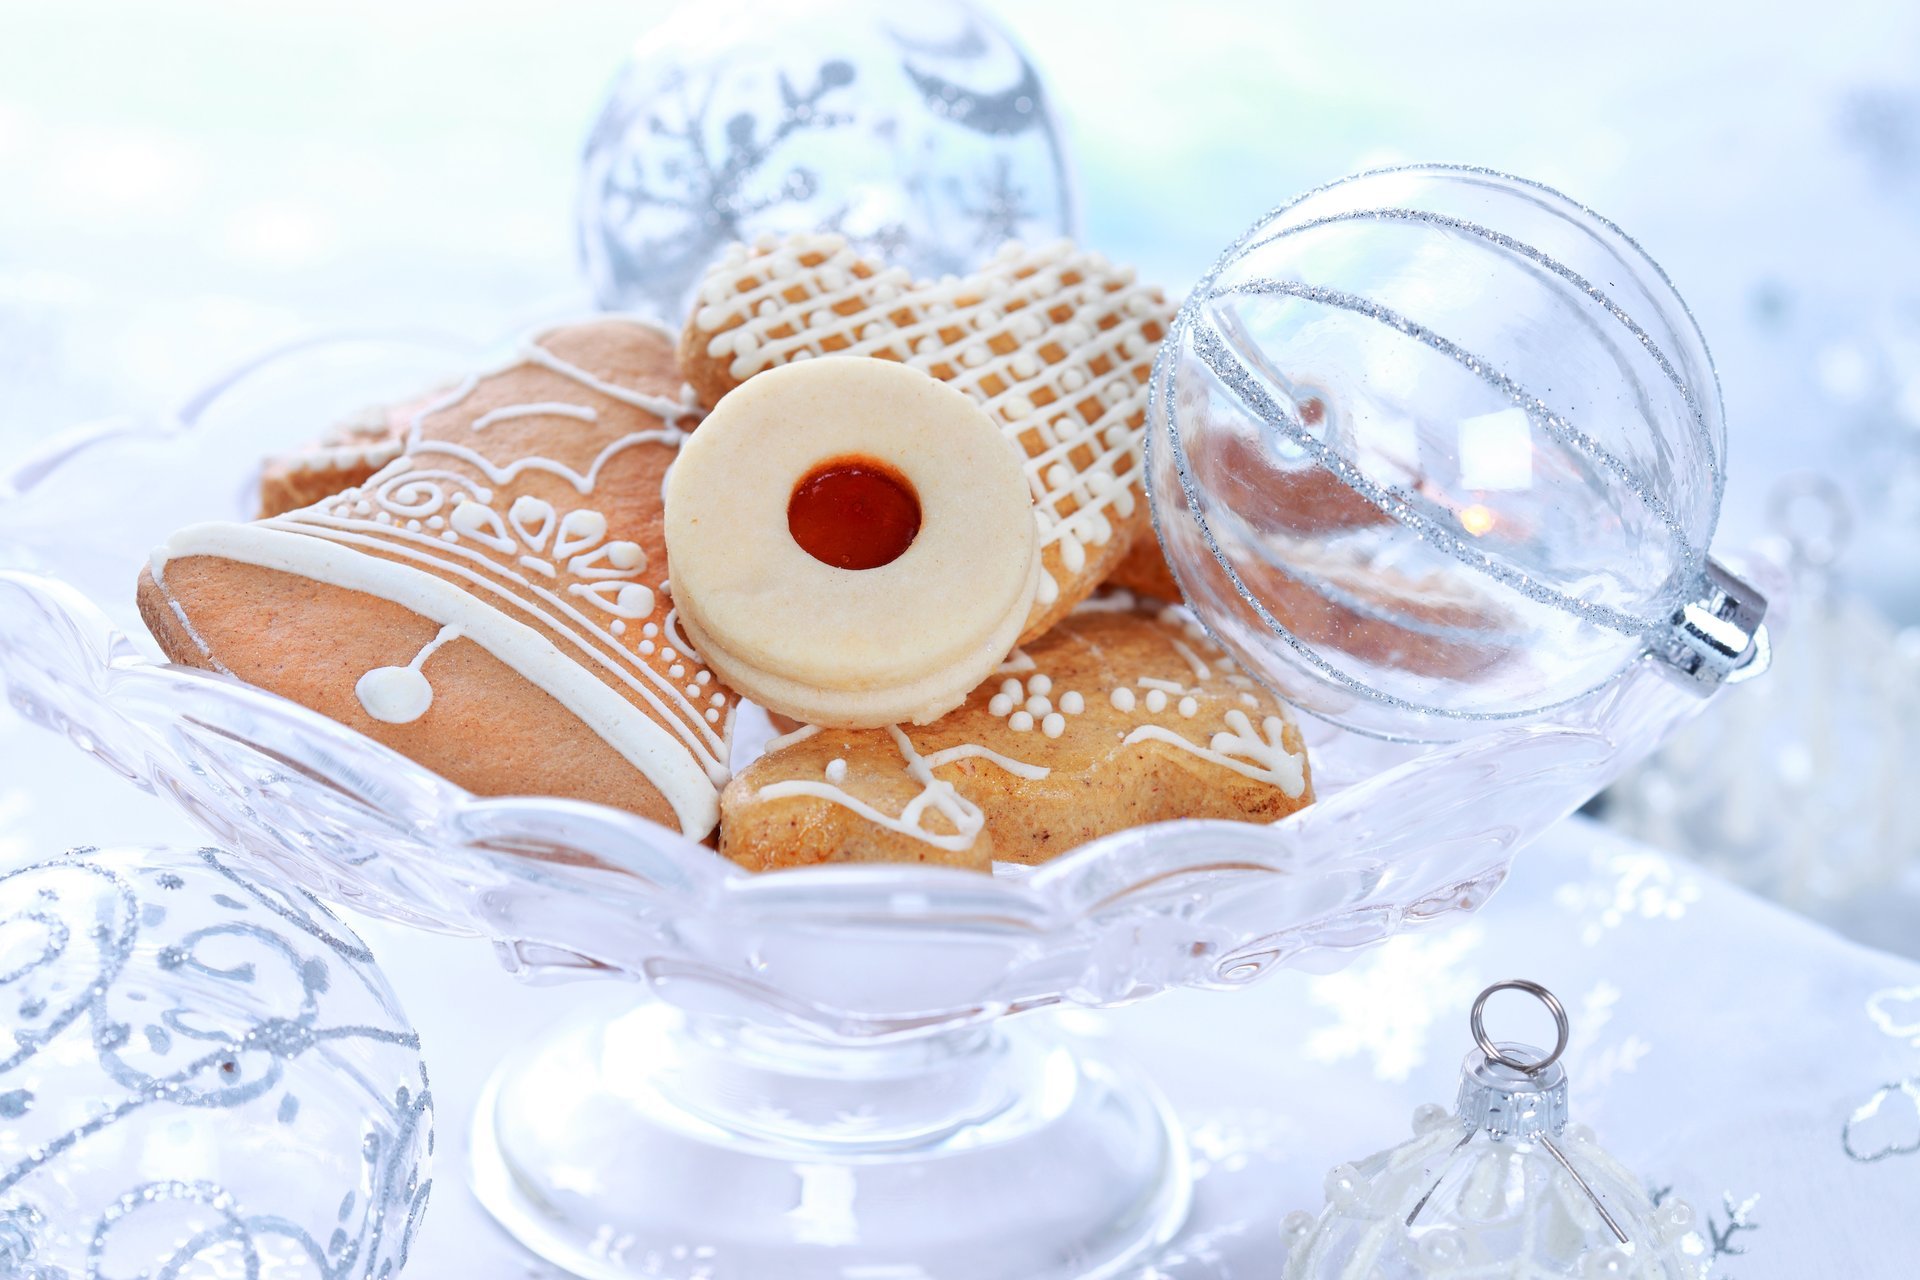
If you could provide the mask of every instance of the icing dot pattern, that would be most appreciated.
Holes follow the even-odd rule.
[[[987,703],[988,714],[1005,720],[1008,728],[1017,733],[1027,733],[1037,729],[1047,738],[1058,738],[1065,730],[1068,716],[1082,714],[1085,709],[1085,698],[1076,691],[1061,691],[1057,705],[1049,695],[1054,689],[1054,683],[1046,674],[1037,672],[1024,679],[1014,676],[1006,677]]]

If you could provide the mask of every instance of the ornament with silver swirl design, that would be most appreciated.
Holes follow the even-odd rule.
[[[741,0],[727,5],[684,5],[638,40],[603,107],[583,153],[576,215],[581,261],[602,306],[648,314],[678,328],[707,265],[728,245],[764,234],[822,230],[841,233],[860,250],[926,279],[969,271],[1009,239],[1041,243],[1078,230],[1065,143],[1037,69],[999,24],[965,0],[923,0],[913,5],[857,0],[802,5]]]
[[[0,876],[0,1275],[45,1280],[234,1275],[284,1280],[387,1280],[403,1267],[430,1190],[432,1101],[417,1039],[365,945],[318,901],[212,849],[82,849]]]

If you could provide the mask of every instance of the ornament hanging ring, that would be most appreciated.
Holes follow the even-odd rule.
[[[1568,1046],[1570,1033],[1570,1023],[1564,1007],[1553,993],[1538,983],[1524,979],[1508,979],[1493,983],[1481,992],[1471,1008],[1470,1027],[1475,1044],[1489,1060],[1529,1075],[1537,1074],[1558,1060]],[[1540,1059],[1531,1063],[1508,1056],[1486,1034],[1483,1018],[1484,1009],[1490,997],[1497,992],[1510,989],[1525,992],[1539,1000],[1553,1016],[1556,1028],[1556,1039],[1553,1049]]]

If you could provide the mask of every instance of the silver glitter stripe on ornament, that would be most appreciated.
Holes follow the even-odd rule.
[[[1154,422],[1156,409],[1164,423],[1187,508],[1217,566],[1224,572],[1241,600],[1277,638],[1289,646],[1302,661],[1343,689],[1366,700],[1413,714],[1471,722],[1494,722],[1527,719],[1552,712],[1591,697],[1624,677],[1636,664],[1630,663],[1588,688],[1551,704],[1512,712],[1468,712],[1406,700],[1358,680],[1326,661],[1314,648],[1297,637],[1271,613],[1263,601],[1247,588],[1205,517],[1185,448],[1172,417],[1171,398],[1162,384],[1172,378],[1172,354],[1178,350],[1189,312],[1183,307],[1161,345],[1148,390],[1148,423]],[[1145,473],[1152,474],[1152,455],[1159,432],[1148,430],[1144,435]],[[1196,619],[1216,645],[1232,651],[1205,616],[1195,612]],[[1150,510],[1156,536],[1167,546],[1157,503]],[[1261,683],[1283,698],[1285,693],[1261,678]],[[1379,737],[1370,730],[1360,728],[1355,731]]]
[[[1664,268],[1630,235],[1608,217],[1545,183],[1482,166],[1444,163],[1410,163],[1360,171],[1301,193],[1273,208],[1217,258],[1195,291],[1210,287],[1228,261],[1253,242],[1257,234],[1285,212],[1329,190],[1360,179],[1415,172],[1468,174],[1521,185],[1541,192],[1567,204],[1605,228],[1641,258],[1671,292],[1690,325],[1707,361],[1718,401],[1721,388],[1717,368],[1696,318]]]
[[[1175,320],[1176,331],[1194,297],[1210,293],[1221,272],[1244,252],[1250,252],[1263,231],[1269,230],[1272,222],[1290,210],[1330,190],[1358,180],[1404,173],[1445,173],[1464,174],[1518,184],[1563,201],[1619,238],[1666,286],[1688,322],[1704,356],[1714,387],[1714,403],[1721,401],[1721,385],[1716,364],[1697,319],[1663,267],[1638,241],[1607,216],[1545,183],[1482,166],[1444,163],[1410,163],[1360,171],[1311,189],[1274,206],[1221,252],[1194,288]],[[1723,462],[1708,430],[1709,453],[1716,463],[1716,486],[1724,485]],[[1269,243],[1287,231],[1284,227],[1258,243]],[[1721,488],[1716,487],[1716,507]]]
[[[1331,214],[1285,228],[1269,240],[1269,244],[1307,230],[1347,222],[1393,220],[1435,226],[1478,237],[1525,258],[1569,283],[1598,304],[1633,335],[1686,402],[1708,461],[1716,509],[1724,494],[1724,463],[1694,391],[1672,365],[1664,351],[1640,325],[1604,292],[1577,272],[1533,246],[1482,225],[1454,217],[1415,209],[1386,207]],[[1688,545],[1689,554],[1697,560],[1702,553]]]
[[[1237,296],[1284,296],[1329,306],[1371,319],[1419,341],[1463,367],[1501,394],[1553,437],[1578,450],[1622,482],[1665,525],[1683,551],[1683,560],[1689,570],[1697,570],[1705,560],[1704,550],[1694,547],[1681,522],[1634,471],[1597,441],[1556,413],[1539,397],[1480,357],[1423,325],[1372,301],[1336,290],[1275,279],[1259,279],[1228,287],[1211,294],[1208,300]]]
[[[1649,635],[1665,627],[1668,615],[1643,618],[1579,599],[1544,586],[1455,536],[1452,531],[1426,514],[1412,496],[1393,486],[1380,486],[1316,437],[1302,422],[1272,398],[1211,328],[1196,328],[1192,348],[1211,372],[1263,421],[1281,431],[1319,463],[1374,506],[1462,564],[1496,580],[1536,602],[1622,634]],[[1385,309],[1348,295],[1313,287],[1275,282],[1294,295],[1363,311],[1431,345],[1443,341]],[[1686,598],[1686,592],[1671,593],[1676,602]]]

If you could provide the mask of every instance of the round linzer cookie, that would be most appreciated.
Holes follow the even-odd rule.
[[[715,827],[736,697],[721,687],[682,632],[667,587],[662,494],[665,477],[696,414],[678,373],[671,334],[630,321],[602,320],[556,329],[527,342],[508,366],[472,377],[413,413],[402,454],[365,482],[299,511],[250,523],[210,523],[183,528],[154,553],[138,587],[142,617],[172,660],[236,675],[358,729],[479,794],[541,794],[584,799],[628,809],[701,839]]]
[[[832,356],[771,370],[728,395],[687,442],[667,484],[665,533],[677,606],[687,630],[722,680],[770,710],[808,723],[860,727],[930,721],[952,709],[1007,656],[1029,615],[1039,573],[1038,533],[1018,456],[982,407],[951,386],[900,362]]]
[[[837,235],[803,234],[736,247],[710,269],[681,340],[682,366],[702,402],[710,406],[757,373],[792,361],[832,354],[872,356],[906,362],[956,386],[983,405],[1020,449],[1040,526],[1043,571],[1022,641],[1036,638],[1094,590],[1148,522],[1140,455],[1148,377],[1173,309],[1158,291],[1135,283],[1134,273],[1065,243],[1038,248],[1009,245],[975,275],[923,283],[858,255]]]
[[[1181,817],[1273,822],[1308,804],[1312,796],[1305,746],[1287,709],[1234,666],[1180,608],[1145,607],[1124,594],[1089,600],[1036,643],[1022,648],[958,709],[929,726],[873,730],[801,729],[776,740],[764,756],[739,773],[723,792],[721,851],[754,870],[831,861],[916,861],[985,869],[995,860],[1037,863],[1116,830]]]

